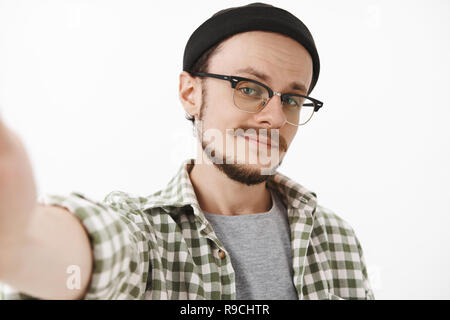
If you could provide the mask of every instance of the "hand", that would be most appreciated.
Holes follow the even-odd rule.
[[[0,244],[16,240],[25,232],[31,216],[37,207],[37,191],[30,161],[24,146],[19,137],[5,125],[0,116]]]
[[[55,206],[37,205],[37,192],[30,162],[24,146],[19,137],[5,125],[0,116],[0,281],[20,292],[40,299],[81,299],[86,293],[92,273],[93,261],[93,256],[88,235],[81,222],[65,208]],[[75,290],[70,289],[67,285],[67,268],[70,264],[79,266],[82,274],[80,288]]]

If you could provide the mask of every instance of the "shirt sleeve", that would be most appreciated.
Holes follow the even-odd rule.
[[[103,202],[95,202],[78,193],[72,193],[68,196],[50,195],[42,196],[39,202],[48,205],[56,205],[67,209],[80,220],[88,234],[93,254],[93,272],[84,299],[143,299],[145,294],[149,265],[149,258],[147,237],[150,225],[144,213],[140,211],[138,206],[126,201],[123,193],[118,193],[114,196],[109,195]],[[0,298],[5,299],[35,299],[6,285],[0,285]]]
[[[331,273],[328,277],[326,271],[324,277],[327,278],[328,284],[332,289],[330,293],[330,298],[337,297],[344,299],[372,300],[375,299],[373,291],[371,287],[368,271],[362,247],[355,231],[349,223],[332,211],[319,205],[316,213],[317,231],[315,232],[319,237],[324,245],[321,247],[326,254],[327,258],[322,258],[327,261],[328,267]],[[317,290],[315,285],[312,289]]]
[[[369,300],[373,300],[375,299],[373,291],[369,280],[367,268],[362,247],[359,240],[358,239],[355,234],[355,238],[357,245],[360,257],[362,271],[363,277],[363,285],[366,292],[366,299]]]

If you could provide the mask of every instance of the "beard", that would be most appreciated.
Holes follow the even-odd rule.
[[[226,155],[216,155],[216,151],[213,149],[202,140],[202,143],[201,143],[203,151],[207,156],[214,166],[222,172],[229,178],[240,183],[245,184],[249,186],[256,185],[265,182],[271,175],[275,174],[275,169],[281,165],[282,159],[276,167],[271,170],[273,172],[270,174],[262,174],[260,168],[253,168],[249,165],[242,164],[226,163]]]
[[[264,174],[262,169],[255,165],[240,164],[233,161],[227,161],[227,157],[226,154],[221,154],[210,145],[204,141],[201,130],[197,127],[197,135],[201,141],[202,151],[218,170],[222,172],[229,178],[234,181],[250,186],[262,183],[266,181],[275,174],[276,170],[282,163],[282,159],[273,167],[269,169],[265,169]]]

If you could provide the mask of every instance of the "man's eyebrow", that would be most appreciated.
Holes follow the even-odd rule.
[[[269,82],[271,80],[270,76],[262,72],[257,71],[257,70],[252,67],[248,67],[237,70],[236,73],[245,73],[250,74],[256,77],[265,82]],[[294,90],[298,90],[307,93],[307,90],[305,85],[301,83],[297,82],[293,82],[290,84],[290,88]]]

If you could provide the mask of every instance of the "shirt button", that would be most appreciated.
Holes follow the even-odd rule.
[[[224,259],[226,255],[226,254],[223,250],[219,249],[218,251],[218,255],[220,259]]]

